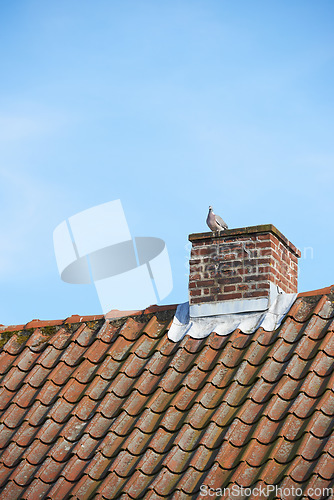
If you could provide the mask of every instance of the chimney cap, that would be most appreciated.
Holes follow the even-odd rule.
[[[265,225],[250,226],[241,228],[227,229],[223,231],[213,232],[194,233],[189,235],[188,239],[192,242],[201,240],[204,241],[210,240],[212,241],[216,239],[226,238],[234,236],[240,236],[253,234],[270,233],[274,234],[287,248],[299,258],[301,257],[301,252],[272,224],[263,224]]]

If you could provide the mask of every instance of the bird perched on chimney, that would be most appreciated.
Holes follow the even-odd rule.
[[[209,212],[207,217],[206,222],[209,228],[213,231],[221,231],[229,228],[228,227],[228,226],[220,216],[214,214],[214,213],[211,206],[209,206]]]

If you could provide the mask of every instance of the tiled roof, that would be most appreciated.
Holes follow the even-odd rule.
[[[278,331],[267,332],[260,328],[250,336],[237,330],[225,338],[214,334],[200,340],[185,337],[180,343],[172,343],[166,333],[176,308],[157,307],[129,317],[107,321],[102,317],[70,318],[66,321],[44,323],[36,321],[25,326],[2,328],[0,363],[1,374],[0,499],[114,499],[174,499],[200,498],[200,485],[216,489],[236,485],[247,487],[278,485],[283,488],[333,488],[334,466],[333,416],[334,412],[334,288],[299,296]]]

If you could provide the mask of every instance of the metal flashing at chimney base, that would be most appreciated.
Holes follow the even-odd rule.
[[[168,338],[175,342],[181,341],[186,334],[196,339],[207,337],[212,332],[224,336],[228,335],[238,328],[245,334],[251,334],[260,327],[267,331],[272,331],[278,328],[287,313],[296,299],[297,293],[288,294],[284,293],[277,293],[275,298],[268,303],[268,308],[262,311],[226,313],[213,315],[201,316],[191,316],[192,309],[187,302],[178,306],[170,329],[168,333]],[[231,305],[235,302],[235,309],[248,310],[247,300],[242,300],[228,301]],[[216,303],[211,312],[224,308],[224,302]]]

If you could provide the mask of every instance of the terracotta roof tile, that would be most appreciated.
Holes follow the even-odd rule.
[[[280,338],[287,342],[292,344],[300,341],[303,337],[303,331],[304,323],[297,322],[293,317],[288,316],[283,323],[280,329]]]
[[[32,405],[35,399],[36,395],[36,388],[33,387],[28,384],[24,384],[21,388],[16,394],[12,400],[12,402],[23,408],[26,408]]]
[[[246,488],[249,487],[256,482],[258,478],[259,468],[250,466],[247,462],[242,462],[235,471],[230,480],[231,483],[242,485]]]
[[[104,480],[102,485],[97,492],[97,493],[101,492],[102,498],[109,499],[118,498],[122,490],[124,482],[124,478],[116,474],[116,472],[112,472],[112,473],[108,475],[106,479]]]
[[[333,385],[331,385],[330,388],[325,391],[322,397],[318,402],[318,406],[322,413],[326,415],[330,416],[334,415],[334,396]]]
[[[97,366],[96,375],[100,376],[105,380],[110,380],[114,378],[120,369],[122,365],[122,364],[112,358],[112,356],[107,354],[105,358]]]
[[[155,389],[156,389],[160,382],[160,377],[157,375],[152,374],[151,372],[146,370],[138,379],[135,384],[134,387],[142,394],[147,396],[153,393]]]
[[[126,400],[126,401],[123,406],[124,411],[129,415],[134,416],[136,416],[140,414],[145,406],[147,402],[147,396],[145,395],[140,393],[140,392],[136,390],[131,393],[131,394]]]
[[[3,498],[12,499],[17,499],[22,498],[22,494],[25,488],[17,484],[13,481],[11,479],[6,485],[2,493]]]
[[[138,416],[138,420],[136,422],[136,427],[144,432],[151,433],[155,431],[160,432],[160,428],[158,431],[158,426],[161,421],[163,417],[160,413],[153,412],[149,408],[145,408],[145,410]]]
[[[175,432],[180,430],[182,426],[186,414],[175,407],[169,407],[164,413],[163,417],[161,421],[161,427],[162,427],[169,432]]]
[[[50,498],[57,500],[64,499],[71,492],[72,497],[77,498],[99,498],[95,492],[98,487],[99,487],[100,483],[91,479],[89,475],[83,475],[81,479],[74,484],[67,481],[65,478],[61,477],[55,484],[53,488],[50,492]],[[99,497],[102,498],[102,496]]]
[[[85,353],[86,349],[86,348],[75,342],[71,342],[69,346],[64,350],[62,355],[60,359],[61,361],[65,362],[66,365],[73,367],[75,367],[79,365],[83,358],[83,354]]]
[[[19,464],[16,469],[12,473],[10,477],[10,480],[14,481],[17,485],[22,486],[27,486],[31,481],[38,469],[38,465],[31,464],[26,460],[22,460]]]
[[[1,328],[0,385],[0,499],[49,498],[53,500],[102,498],[189,499],[200,498],[200,485],[219,488],[234,484],[249,486],[271,484],[310,487],[334,487],[334,447],[333,428],[334,404],[334,303],[332,289],[299,296],[278,330],[268,333],[261,328],[250,336],[237,330],[225,338],[214,333],[203,339],[193,339],[187,336],[179,343],[169,341],[166,334],[176,307],[156,307],[121,318],[85,317],[74,316],[64,321],[44,322],[35,320],[25,326]]]
[[[177,483],[181,480],[182,475],[172,472],[167,468],[163,468],[159,474],[155,478],[151,486],[155,491],[157,493],[165,497],[172,491],[176,490]]]
[[[13,434],[16,430],[15,428],[13,429],[9,428],[5,425],[2,422],[0,425],[0,456],[1,454],[3,449],[5,449],[8,445]]]
[[[225,485],[228,486],[229,482],[235,471],[235,468],[230,469],[226,468],[222,468],[216,461],[209,470],[205,478],[205,481],[201,484],[205,484],[207,487],[215,489],[221,488]]]
[[[29,448],[25,449],[23,455],[22,453],[22,458],[26,459],[29,463],[33,465],[37,465],[43,462],[44,459],[49,450],[49,443],[45,444],[38,440],[35,440],[31,445]]]
[[[201,484],[203,484],[203,472],[190,467],[183,474],[178,485],[179,490],[175,491],[174,496],[176,500],[190,499],[194,498],[194,492],[197,492],[196,498],[200,489]]]
[[[218,449],[211,449],[201,445],[193,451],[191,457],[189,454],[189,460],[191,459],[189,465],[197,471],[205,472],[210,469],[210,468],[214,463],[217,458]],[[190,492],[189,487],[188,487],[187,491]]]
[[[81,421],[85,421],[90,420],[93,416],[95,411],[98,406],[99,402],[92,399],[88,396],[83,396],[82,398],[77,404],[73,410],[73,414],[77,416]]]
[[[98,449],[99,451],[103,450],[103,456],[109,458],[115,456],[123,444],[125,439],[125,437],[121,435],[116,434],[114,431],[109,431],[103,440],[98,442]]]
[[[95,439],[100,439],[104,437],[109,429],[111,423],[110,419],[105,417],[101,414],[100,413],[96,413],[92,420],[89,423],[86,428],[86,432],[87,432]],[[80,423],[76,424],[77,429],[81,424],[83,427],[84,423]]]
[[[47,419],[42,426],[38,427],[37,426],[38,431],[36,435],[36,439],[37,438],[44,443],[50,444],[55,442],[62,429],[64,428],[64,424],[55,422],[53,419]],[[67,437],[67,434],[64,435]]]
[[[19,425],[23,420],[27,412],[27,408],[22,408],[17,405],[14,403],[12,404],[11,404],[3,415],[2,422],[9,428],[15,428],[19,426]]]
[[[50,373],[49,371],[49,375],[48,377],[52,382],[58,386],[63,386],[73,373],[75,371],[76,367],[67,365],[64,361],[60,361]]]
[[[21,447],[16,444],[16,443],[12,442],[4,451],[2,455],[2,459],[5,466],[11,468],[18,464],[21,456],[24,450],[25,449]]]
[[[147,490],[150,485],[154,480],[154,476],[143,473],[139,467],[132,476],[128,480],[126,484],[126,488],[127,494],[121,496],[120,498],[124,499],[137,498],[142,498],[142,492]],[[150,493],[153,492],[154,494],[154,490],[150,490],[147,494],[147,498],[150,498]],[[155,498],[152,495],[151,498]]]
[[[61,350],[49,345],[43,352],[38,354],[38,356],[35,355],[35,358],[36,362],[44,368],[49,369],[54,368],[59,360],[59,359],[61,355]],[[19,367],[22,369],[20,366]]]
[[[60,463],[50,457],[47,457],[39,468],[36,476],[44,482],[50,484],[54,483],[63,469],[65,464],[61,462]]]
[[[90,362],[90,363],[98,366],[99,363],[104,360],[110,347],[110,343],[106,343],[99,339],[96,339],[95,341],[86,352],[85,355],[86,361]]]
[[[92,437],[91,437],[88,433],[83,435],[79,441],[77,442],[73,448],[73,453],[77,455],[80,459],[85,460],[90,460],[94,455],[94,453],[97,448],[99,444],[99,441],[98,441]]]
[[[134,422],[133,416],[129,414],[125,411],[120,411],[122,412],[118,412],[118,416],[116,417],[111,421],[112,425],[113,433],[114,431],[117,435],[126,436],[130,433]]]
[[[104,456],[99,450],[94,456],[94,458],[88,463],[87,468],[85,472],[91,478],[97,481],[103,478],[103,479],[108,475],[108,471],[110,466],[112,462],[109,457]]]
[[[15,441],[19,446],[26,447],[31,443],[34,437],[37,433],[39,428],[31,425],[26,421],[24,421],[17,430],[16,428],[15,431]],[[5,436],[6,434],[5,429],[3,428],[0,432],[4,434]],[[14,436],[12,430],[10,434]]]
[[[26,374],[25,372],[14,366],[10,370],[5,376],[3,380],[2,381],[3,387],[10,391],[12,393],[21,388],[23,379],[25,378]]]
[[[62,475],[69,481],[73,483],[78,481],[82,476],[86,467],[90,461],[81,459],[76,455],[74,454],[66,463],[66,465],[62,471]]]
[[[37,399],[26,414],[25,417],[25,421],[30,422],[28,423],[35,427],[38,426],[43,425],[46,420],[50,408],[51,407],[41,404]]]
[[[18,332],[13,334],[9,339],[8,341],[4,340],[3,342],[5,342],[2,347],[4,351],[10,355],[16,356],[18,354],[23,350],[25,346],[25,342],[29,338],[29,334],[28,332],[22,333],[19,331]],[[19,330],[19,327],[16,328]]]
[[[38,499],[47,498],[47,493],[48,493],[50,489],[50,485],[41,481],[39,478],[35,478],[30,484],[24,493],[27,499],[28,498],[34,498]],[[52,497],[54,498],[56,499],[56,497]]]
[[[149,443],[149,447],[153,449],[156,452],[160,454],[168,453],[173,446],[175,436],[169,431],[162,426],[157,429],[158,430],[151,435],[151,439]]]
[[[86,384],[79,382],[74,378],[71,378],[63,388],[60,392],[60,397],[64,398],[67,402],[71,403],[75,403],[78,402],[86,388]]]

